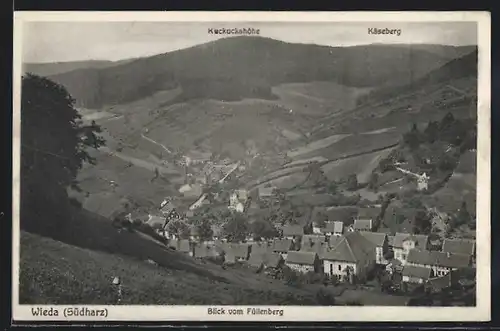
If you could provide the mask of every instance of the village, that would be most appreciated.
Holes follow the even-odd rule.
[[[275,187],[264,185],[252,191],[235,187],[233,180],[245,172],[247,162],[232,162],[225,160],[217,164],[210,160],[210,154],[193,157],[183,157],[180,164],[186,168],[186,183],[178,190],[186,199],[167,198],[161,203],[156,214],[150,214],[143,221],[154,229],[157,237],[162,239],[168,248],[196,259],[207,260],[220,264],[224,268],[240,266],[248,268],[250,272],[262,273],[274,279],[282,279],[286,281],[302,279],[305,283],[320,279],[323,284],[358,286],[362,287],[374,280],[386,295],[403,295],[409,293],[439,293],[453,288],[470,289],[475,286],[475,240],[460,238],[436,238],[428,234],[418,234],[411,231],[393,233],[377,230],[376,222],[380,222],[382,205],[374,203],[369,206],[352,206],[348,209],[338,208],[315,207],[305,213],[287,213],[271,222],[259,221],[261,206],[280,205],[280,194]],[[428,176],[411,173],[397,166],[399,170],[415,179],[418,190],[427,190]],[[128,214],[129,220],[133,222],[134,216]],[[266,225],[271,224],[269,228],[258,230]],[[230,231],[227,225],[232,222]],[[250,220],[250,225],[244,223]]]

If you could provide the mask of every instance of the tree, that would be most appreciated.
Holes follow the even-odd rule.
[[[457,160],[453,157],[446,153],[444,153],[439,161],[438,166],[441,171],[453,171],[457,163]]]
[[[177,237],[181,239],[185,239],[189,238],[190,232],[189,226],[181,220],[171,220],[166,226],[167,231],[171,233],[176,235]]]
[[[452,113],[450,112],[448,112],[443,118],[439,124],[439,131],[443,132],[444,131],[448,130],[453,124],[455,121],[455,119]]]
[[[414,122],[411,129],[411,130],[403,135],[403,139],[404,143],[410,147],[410,149],[414,150],[418,148],[420,144],[420,133],[416,124]]]
[[[316,295],[316,299],[319,304],[325,306],[334,306],[335,304],[335,298],[333,294],[327,291],[326,287],[322,287],[317,291]]]
[[[99,134],[102,129],[94,122],[85,125],[74,105],[75,101],[64,87],[48,79],[31,74],[26,74],[22,79],[21,108],[21,130],[22,134],[21,143],[21,228],[31,231],[48,234],[54,234],[61,233],[61,226],[65,225],[65,220],[71,219],[71,210],[67,191],[68,187],[81,191],[76,180],[77,173],[86,162],[95,164],[95,159],[88,154],[88,148],[98,148],[104,144],[104,140]]]
[[[223,229],[225,236],[230,242],[238,242],[244,240],[246,236],[249,232],[249,226],[248,221],[244,215],[240,214],[236,214],[228,220],[224,226]]]
[[[202,242],[211,240],[213,237],[213,230],[210,223],[207,219],[203,219],[198,227],[198,231],[200,238],[200,239]]]
[[[471,216],[467,209],[467,206],[465,201],[463,201],[457,215],[457,225],[459,226],[465,224],[469,224],[469,223],[471,220]]]
[[[431,230],[432,226],[431,219],[427,212],[424,210],[418,210],[415,215],[414,220],[414,232],[417,234],[429,234]]]
[[[258,240],[259,238],[270,239],[276,237],[278,234],[276,228],[268,221],[261,219],[257,219],[251,224],[250,228],[252,233],[253,233],[254,239]]]
[[[324,185],[327,181],[328,181],[319,165],[315,163],[309,166],[310,175],[310,179],[313,184],[315,187]]]
[[[369,182],[368,187],[373,190],[376,191],[378,187],[378,177],[379,179],[378,173],[375,172],[371,174]]]
[[[425,138],[427,142],[432,143],[433,143],[438,139],[439,135],[439,123],[435,121],[430,121],[424,131]]]
[[[327,223],[328,219],[327,215],[323,214],[319,214],[317,219],[316,222],[316,226],[320,228],[325,228]]]
[[[353,191],[357,189],[358,188],[358,184],[357,175],[355,174],[351,174],[347,179],[347,181],[346,186],[348,190]]]

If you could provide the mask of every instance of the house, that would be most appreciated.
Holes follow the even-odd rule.
[[[268,198],[273,196],[275,192],[276,187],[259,187],[258,190],[258,194],[259,198]]]
[[[373,223],[372,219],[355,219],[354,222],[352,229],[355,231],[372,231],[373,227]]]
[[[231,243],[226,245],[225,246],[225,262],[230,263],[240,262],[248,260],[249,257],[251,252],[251,246],[247,244],[243,244]]]
[[[347,206],[341,206],[325,207],[317,206],[312,209],[311,215],[311,219],[313,226],[313,233],[324,233],[328,235],[337,234],[337,235],[344,230],[345,224],[350,224],[357,213],[357,209],[355,207]],[[335,227],[337,231],[333,231]],[[326,226],[328,229],[325,230]],[[342,229],[339,227],[342,226]]]
[[[321,229],[321,232],[325,234],[327,236],[341,236],[344,232],[344,223],[339,221],[331,221],[327,222],[325,228]]]
[[[372,231],[374,224],[377,220],[380,215],[381,211],[379,207],[369,207],[365,208],[360,208],[356,217],[354,221],[354,231]]]
[[[228,209],[233,210],[239,212],[244,212],[246,203],[248,200],[248,191],[241,189],[240,190],[236,190],[230,195],[230,199]]]
[[[212,156],[212,152],[189,151],[184,157],[184,163],[189,166],[190,165],[195,165],[207,162],[209,162]]]
[[[363,280],[371,269],[375,266],[375,245],[364,237],[358,232],[349,232],[337,239],[335,246],[331,247],[323,257],[323,261],[324,273],[332,277],[353,282],[354,278]]]
[[[311,272],[319,272],[321,267],[320,262],[318,255],[314,252],[290,251],[287,256],[285,260],[285,265],[292,269],[298,271],[302,273]]]
[[[182,253],[187,254],[191,256],[193,256],[193,252],[191,243],[189,240],[183,239],[178,241],[178,246],[177,251],[181,252]]]
[[[364,231],[359,233],[372,243],[375,247],[375,260],[376,264],[387,264],[387,261],[385,257],[388,250],[388,236],[384,233],[372,232],[368,232]]]
[[[251,244],[251,250],[252,254],[256,253],[257,254],[261,254],[268,253],[273,251],[273,247],[272,243],[266,242],[255,242]]]
[[[403,267],[402,274],[402,281],[408,283],[410,283],[423,284],[427,282],[431,276],[431,269],[423,267],[417,266],[407,265]]]
[[[193,256],[197,258],[202,258],[217,257],[219,254],[214,246],[206,243],[200,243],[202,244],[196,243],[198,244],[193,245]]]
[[[441,251],[446,253],[457,254],[462,254],[466,255],[475,256],[475,240],[467,239],[445,239],[442,245]]]
[[[248,261],[248,262],[252,267],[270,269],[276,269],[281,267],[284,263],[284,259],[280,254],[271,252],[263,252],[265,253],[260,252],[258,253],[252,252]]]
[[[272,250],[274,253],[278,253],[282,255],[285,260],[286,258],[288,253],[294,249],[294,244],[293,240],[289,239],[277,239],[273,241]]]
[[[406,263],[409,252],[413,249],[427,250],[429,245],[429,237],[426,235],[419,235],[403,233],[396,233],[394,237],[392,245],[392,249],[394,253],[394,258],[400,260],[404,266]]]
[[[431,277],[439,277],[445,275],[451,271],[463,268],[468,268],[471,264],[471,258],[469,255],[445,253],[445,252],[411,249],[408,255],[405,266],[408,265],[423,267],[431,269]]]
[[[283,233],[283,237],[287,239],[296,240],[300,238],[304,235],[304,229],[301,225],[295,224],[286,224],[282,229]]]

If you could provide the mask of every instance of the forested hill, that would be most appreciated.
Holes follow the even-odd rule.
[[[391,81],[401,85],[412,81],[447,63],[456,52],[437,52],[434,46],[427,50],[423,46],[416,48],[409,45],[368,45],[349,47],[332,47],[304,44],[294,44],[261,37],[231,37],[181,50],[139,59],[113,66],[85,68],[50,76],[51,79],[64,85],[77,101],[77,105],[88,108],[97,108],[105,105],[125,103],[147,97],[158,91],[182,86],[183,99],[208,98],[223,100],[237,100],[248,97],[269,99],[273,97],[270,87],[281,83],[319,81],[332,81],[346,86],[363,87],[379,86]]]

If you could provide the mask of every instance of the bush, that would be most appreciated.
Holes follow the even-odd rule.
[[[324,283],[326,279],[325,275],[321,273],[309,272],[304,275],[304,278],[307,284],[322,284]]]
[[[335,305],[335,297],[324,288],[321,288],[317,291],[316,296],[316,300],[320,305],[327,306],[331,306]]]

